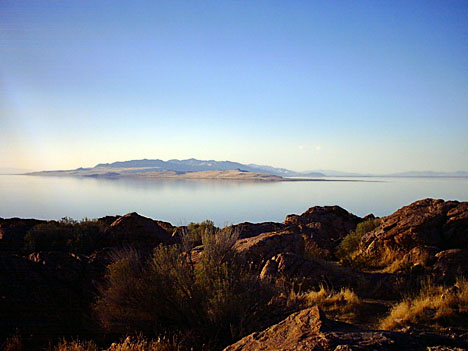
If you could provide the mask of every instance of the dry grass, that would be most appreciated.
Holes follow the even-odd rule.
[[[6,340],[2,345],[0,342],[0,346],[1,350],[6,351],[23,351],[24,349],[22,341],[20,336],[16,334],[12,336],[6,339]]]
[[[169,342],[163,339],[153,340],[147,340],[141,336],[131,337],[129,336],[119,343],[112,343],[110,347],[103,351],[177,351],[178,349]],[[50,350],[53,351],[96,351],[100,350],[93,341],[66,341],[64,340]],[[11,349],[11,351],[15,351],[18,349]]]
[[[412,325],[423,326],[436,329],[444,326],[448,326],[466,328],[468,324],[468,281],[464,279],[458,279],[454,287],[436,286],[428,283],[415,298],[407,298],[393,307],[388,317],[383,319],[380,326],[384,329],[397,329]]]
[[[140,336],[134,338],[128,337],[120,343],[114,343],[105,351],[177,351],[177,347],[174,346],[170,343],[162,339],[154,340],[147,340]]]
[[[331,312],[351,313],[358,310],[362,303],[359,297],[351,290],[347,288],[344,288],[337,292],[333,291],[329,291],[322,286],[319,291],[313,291],[313,290],[303,293],[297,293],[292,289],[287,299],[287,304],[289,307],[298,306],[305,308],[317,305],[324,311]]]
[[[66,341],[64,340],[50,350],[55,351],[98,351],[98,347],[97,346],[94,342],[90,341]]]

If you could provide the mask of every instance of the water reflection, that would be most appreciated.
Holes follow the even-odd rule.
[[[91,218],[114,214],[122,214],[135,211],[143,215],[168,221],[177,225],[211,218],[218,225],[243,221],[283,221],[286,215],[292,213],[301,213],[311,206],[320,205],[339,205],[358,215],[363,216],[371,212],[379,216],[387,215],[399,208],[416,200],[428,197],[468,201],[468,178],[358,178],[361,182],[336,181],[332,182],[238,182],[234,181],[154,180],[125,178],[115,179],[77,178],[67,177],[0,176],[0,217],[29,217],[49,219],[67,216],[79,219],[86,217]],[[334,180],[344,180],[341,178],[328,178]]]

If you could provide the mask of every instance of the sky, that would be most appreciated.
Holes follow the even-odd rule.
[[[383,173],[413,170],[468,171],[468,1],[262,1],[177,1],[0,0],[0,168],[19,168],[33,170],[91,167],[99,163],[136,159],[210,159],[262,164],[298,170],[334,169],[343,171]]]

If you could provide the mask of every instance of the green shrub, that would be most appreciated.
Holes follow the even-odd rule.
[[[201,235],[204,249],[201,259],[195,264],[190,257],[190,252],[184,251],[180,245],[156,247],[151,259],[144,261],[133,251],[127,252],[109,267],[106,286],[102,290],[96,304],[95,308],[102,323],[109,331],[123,333],[141,331],[149,335],[183,335],[190,340],[192,345],[204,345],[205,349],[219,349],[255,329],[258,318],[266,308],[271,296],[270,290],[257,279],[256,275],[251,273],[233,247],[237,237],[229,229],[212,234]]]
[[[206,234],[212,235],[216,233],[220,229],[215,226],[213,221],[209,220],[204,221],[199,223],[192,222],[187,226],[187,230],[188,240],[194,245],[202,245],[202,236]]]
[[[316,242],[309,237],[304,235],[303,237],[304,243],[304,257],[308,259],[330,259],[330,252],[327,250],[319,247]]]
[[[380,219],[369,219],[358,224],[355,230],[350,232],[348,235],[343,238],[341,242],[338,246],[335,253],[336,257],[345,262],[348,261],[348,262],[354,258],[354,255],[358,249],[361,240],[364,235],[378,227],[380,223]]]
[[[82,253],[87,254],[103,246],[103,234],[105,229],[102,223],[95,220],[91,220],[85,219],[79,222],[65,216],[61,221],[51,221],[34,226],[26,235],[24,239],[24,247],[27,252],[40,251],[62,251]]]

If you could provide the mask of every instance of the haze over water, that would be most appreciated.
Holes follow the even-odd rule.
[[[428,197],[452,200],[468,201],[468,178],[347,178],[354,181],[343,181],[343,178],[328,178],[339,181],[293,182],[257,182],[213,181],[153,181],[134,179],[107,179],[2,175],[0,179],[0,193],[2,197],[0,204],[0,218],[16,217],[48,219],[59,219],[66,216],[76,219],[101,217],[107,215],[122,215],[129,212],[137,212],[142,215],[180,225],[211,219],[219,226],[246,221],[254,222],[269,221],[282,222],[287,214],[303,212],[313,206],[338,205],[361,217],[373,212],[377,216],[389,215],[401,207],[417,200]]]

